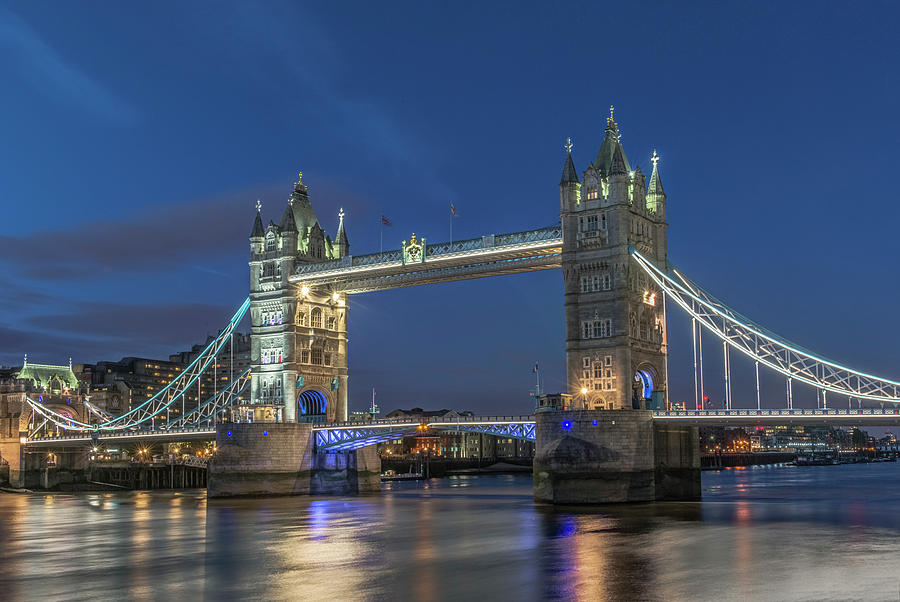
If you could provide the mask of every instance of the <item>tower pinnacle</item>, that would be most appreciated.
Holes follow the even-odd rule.
[[[564,147],[566,151],[566,158],[560,184],[560,186],[572,183],[577,183],[579,182],[576,170],[573,161],[571,151],[573,147],[571,140],[571,138],[567,138],[567,141]]]

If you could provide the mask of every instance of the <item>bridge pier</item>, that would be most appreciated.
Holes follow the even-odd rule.
[[[595,410],[591,411],[552,411],[536,413],[536,445],[533,474],[535,500],[557,504],[593,504],[671,500],[699,500],[701,494],[700,479],[699,441],[697,428],[654,423],[651,412],[630,410]]]
[[[207,490],[209,498],[222,497],[278,495],[344,495],[380,491],[380,460],[373,446],[354,451],[335,453],[319,453],[315,451],[313,425],[306,423],[219,423],[216,429],[217,454],[209,466]]]

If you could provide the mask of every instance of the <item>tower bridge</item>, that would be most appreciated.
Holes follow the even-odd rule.
[[[817,424],[891,426],[900,423],[900,383],[847,367],[784,339],[725,305],[672,265],[667,254],[666,197],[655,150],[649,179],[628,162],[611,112],[600,149],[579,177],[569,142],[559,185],[559,224],[538,229],[435,244],[413,234],[397,249],[353,256],[342,210],[334,240],[319,225],[301,174],[278,222],[264,226],[259,203],[250,235],[250,296],[196,361],[150,400],[120,416],[105,415],[87,403],[82,416],[27,398],[19,428],[26,447],[78,445],[88,441],[149,439],[170,440],[216,436],[219,452],[210,469],[209,495],[364,491],[377,488],[378,464],[373,445],[423,430],[489,433],[535,441],[535,497],[565,503],[699,498],[698,425]],[[534,415],[511,417],[474,417],[458,420],[346,422],[349,379],[347,353],[348,295],[545,269],[560,269],[565,313],[566,391],[542,397]],[[684,310],[692,325],[694,402],[699,407],[705,395],[703,332],[720,342],[724,360],[725,408],[721,410],[672,410],[668,398],[667,308]],[[232,333],[245,314],[251,316],[251,370],[239,375],[190,414],[170,422],[161,418],[227,350]],[[756,370],[756,408],[736,408],[732,398],[731,352],[749,357]],[[763,410],[759,382],[760,368],[786,379],[786,408]],[[816,390],[817,409],[794,408],[791,393],[794,382]],[[862,402],[881,404],[881,409],[862,408]],[[47,437],[50,428],[66,435]],[[847,410],[834,405],[846,398]]]

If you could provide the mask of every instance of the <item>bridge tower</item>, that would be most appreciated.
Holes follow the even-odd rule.
[[[347,419],[347,310],[346,297],[328,290],[312,290],[290,284],[289,279],[297,264],[338,259],[349,254],[349,243],[343,222],[343,211],[339,214],[340,223],[335,241],[325,234],[316,217],[301,173],[294,186],[280,222],[264,227],[259,202],[250,238],[251,358],[251,387],[249,403],[236,410],[240,420],[288,422]]]
[[[645,179],[639,167],[632,168],[626,157],[611,107],[603,142],[595,158],[584,171],[580,182],[573,162],[571,142],[566,144],[566,157],[560,185],[561,217],[563,232],[562,266],[564,281],[567,379],[572,408],[615,410],[664,408],[666,402],[667,386],[666,326],[664,298],[628,255],[630,245],[661,267],[665,267],[667,253],[666,230],[666,199],[657,168],[658,157],[654,150],[649,188],[645,189]]]

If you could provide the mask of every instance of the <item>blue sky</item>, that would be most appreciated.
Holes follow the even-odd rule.
[[[572,136],[577,170],[582,171],[600,145],[609,105],[614,103],[628,159],[649,174],[649,155],[655,147],[668,199],[670,259],[714,294],[786,338],[870,372],[900,379],[899,327],[892,313],[900,290],[896,274],[898,205],[894,182],[898,152],[897,5],[888,2],[704,3],[239,3],[0,2],[0,108],[5,116],[0,145],[0,317],[0,363],[17,364],[24,353],[38,360],[88,362],[130,355],[164,357],[216,331],[248,292],[247,241],[257,197],[267,219],[278,219],[298,170],[302,170],[321,224],[332,234],[343,206],[353,253],[378,250],[380,214],[395,222],[385,233],[385,247],[395,247],[413,231],[435,242],[448,237],[448,202],[458,207],[454,239],[548,225],[558,220],[558,189],[565,137]],[[547,272],[363,295],[351,299],[351,410],[365,405],[374,386],[384,409],[415,406],[527,413],[532,364],[539,361],[548,390],[564,387],[561,275]],[[674,399],[693,397],[686,319],[671,315],[671,391]],[[781,405],[784,381],[766,381],[768,405]],[[752,381],[752,368],[736,360],[736,388]],[[747,386],[735,390],[736,402],[756,397]]]

